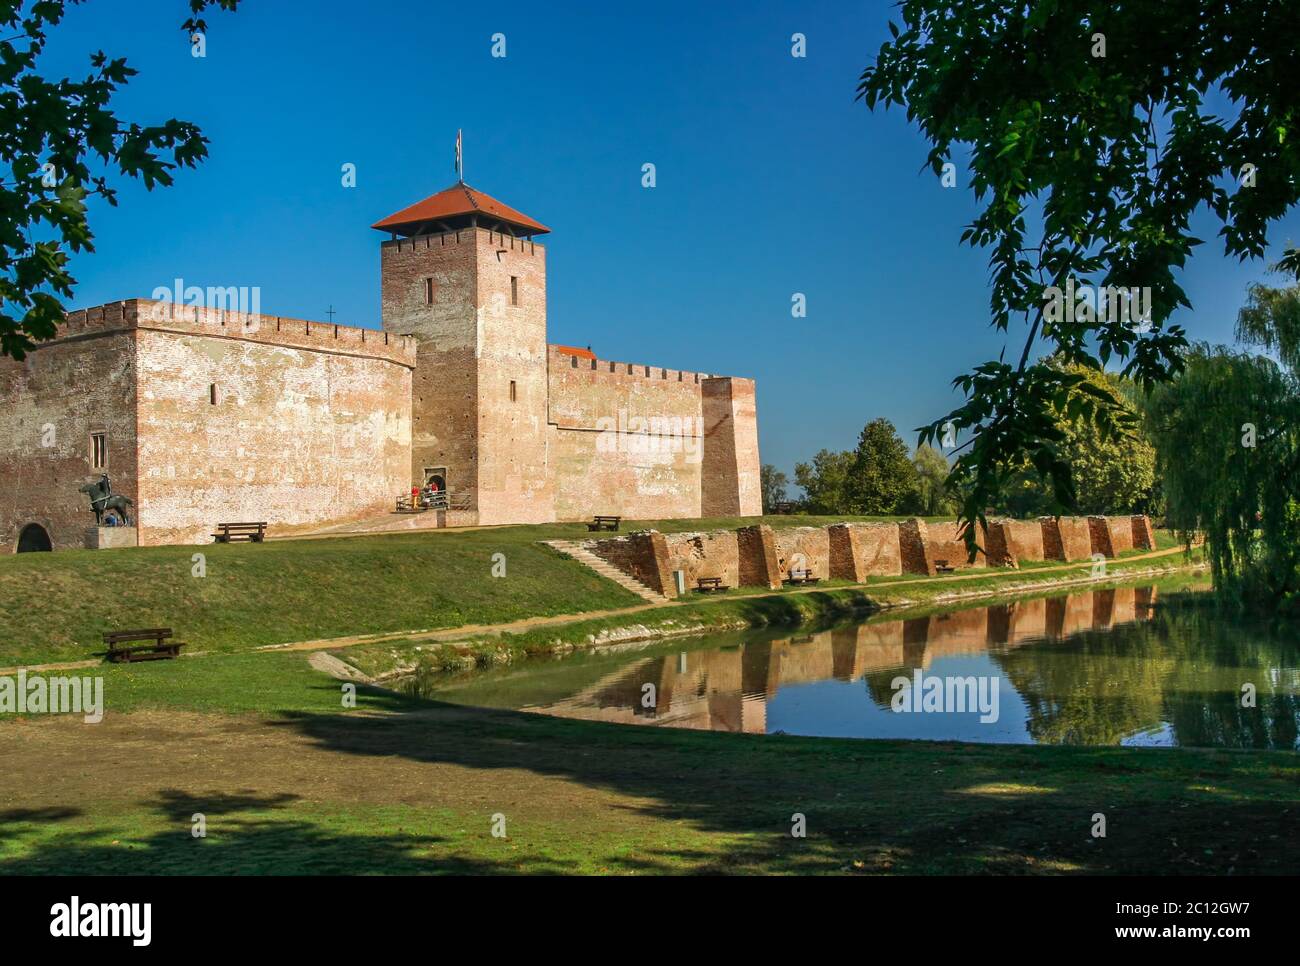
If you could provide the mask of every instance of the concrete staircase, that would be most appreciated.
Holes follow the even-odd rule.
[[[583,541],[561,540],[549,540],[546,544],[578,561],[600,575],[616,583],[647,601],[658,604],[667,602],[668,598],[641,581],[620,570],[591,551]]]

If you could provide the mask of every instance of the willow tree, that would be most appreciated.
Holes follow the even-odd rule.
[[[1176,276],[1199,241],[1190,230],[1193,217],[1205,211],[1218,222],[1226,255],[1259,259],[1268,252],[1268,229],[1300,200],[1300,87],[1293,74],[1300,27],[1293,0],[1136,0],[1119,4],[1104,0],[901,0],[900,21],[861,77],[858,94],[868,107],[900,105],[930,144],[925,163],[946,185],[966,181],[982,208],[960,241],[988,250],[991,279],[989,323],[1004,334],[1023,322],[1023,342],[953,380],[966,402],[920,431],[923,443],[955,434],[966,439],[952,471],[966,520],[981,520],[1009,477],[1027,461],[1049,483],[1062,505],[1074,505],[1075,488],[1068,461],[1062,456],[1058,417],[1074,394],[1091,392],[1076,372],[1033,361],[1051,354],[1092,370],[1113,364],[1144,387],[1168,381],[1178,370],[1187,339],[1170,315],[1189,302]],[[1148,308],[1136,320],[1126,312],[1052,311],[1048,293],[1086,285],[1092,290],[1139,291]],[[1101,422],[1131,433],[1133,418],[1107,393],[1088,402]],[[976,528],[967,530],[972,552]]]
[[[1158,469],[1163,478],[1167,522],[1189,545],[1197,534],[1203,535],[1217,591],[1247,601],[1271,603],[1300,591],[1300,512],[1296,512],[1300,485],[1300,394],[1294,376],[1271,359],[1227,348],[1196,345],[1188,353],[1180,377],[1154,390],[1146,404],[1147,426],[1157,452]]]

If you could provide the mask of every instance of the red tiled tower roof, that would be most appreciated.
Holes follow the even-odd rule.
[[[484,227],[491,227],[494,223],[509,226],[520,234],[533,235],[548,233],[550,228],[461,181],[454,185],[372,224],[374,229],[406,235],[464,227],[475,222]]]

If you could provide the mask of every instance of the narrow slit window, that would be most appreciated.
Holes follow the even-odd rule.
[[[517,276],[511,276],[511,306],[519,306],[519,280]]]
[[[107,441],[105,433],[93,433],[91,437],[91,467],[95,470],[107,469]]]
[[[434,301],[435,289],[435,283],[432,277],[425,278],[425,294],[426,304],[432,305]]]
[[[209,385],[209,399],[210,405],[217,406],[220,400],[220,395],[218,385],[214,383]]]
[[[517,398],[517,389],[515,380],[511,380],[509,386],[509,397],[511,402],[515,402]]]

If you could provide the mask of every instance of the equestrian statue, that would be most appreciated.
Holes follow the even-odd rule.
[[[133,505],[133,501],[123,495],[112,493],[108,475],[104,474],[96,481],[89,482],[79,487],[79,492],[88,494],[91,504],[91,509],[99,526],[104,525],[104,515],[112,511],[120,520],[120,525],[129,527],[130,523],[128,508]]]

